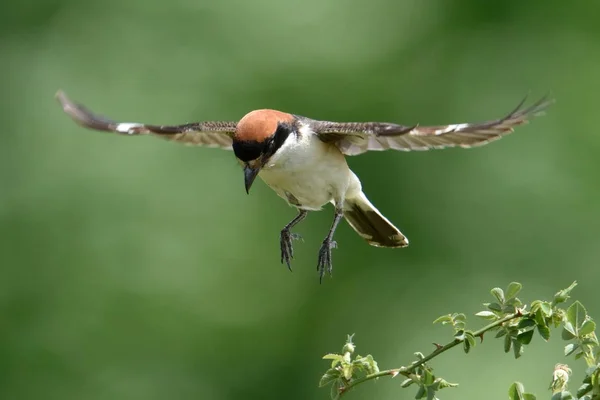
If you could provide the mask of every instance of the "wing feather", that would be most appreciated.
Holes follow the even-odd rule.
[[[502,118],[478,123],[467,123],[433,126],[407,126],[390,123],[367,122],[363,123],[340,123],[325,121],[313,121],[315,132],[322,140],[336,144],[345,155],[355,155],[370,151],[378,151],[391,149],[405,151],[438,149],[450,147],[456,147],[469,148],[483,145],[500,138],[512,132],[516,126],[527,123],[530,118],[541,115],[548,106],[554,101],[545,96],[527,108],[523,108],[526,98],[522,100],[516,108]]]
[[[232,138],[236,128],[237,122],[213,121],[191,123],[173,126],[167,125],[152,125],[140,123],[117,122],[100,115],[95,114],[82,105],[72,102],[64,92],[60,91],[55,95],[65,113],[81,126],[92,129],[126,135],[155,135],[170,140],[190,145],[196,145],[210,147],[216,147],[224,149],[232,149]]]

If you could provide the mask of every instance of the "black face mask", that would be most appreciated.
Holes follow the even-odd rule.
[[[237,158],[246,163],[250,161],[258,159],[262,155],[268,158],[274,154],[283,144],[293,129],[291,125],[284,123],[278,123],[278,125],[274,135],[261,143],[254,141],[239,141],[233,143],[233,151]]]
[[[238,141],[233,143],[233,150],[236,157],[240,160],[244,162],[248,162],[256,159],[260,157],[264,153],[265,147],[265,142],[261,143],[254,141]]]

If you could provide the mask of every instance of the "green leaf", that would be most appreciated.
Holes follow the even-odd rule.
[[[456,337],[454,338],[461,341],[465,340],[465,332],[464,330],[460,330],[458,331],[457,331],[454,337]]]
[[[512,299],[507,300],[505,304],[508,306],[512,307],[514,309],[521,308],[523,305],[519,298],[514,298]]]
[[[512,343],[511,337],[510,335],[506,335],[504,341],[504,349],[505,353],[508,353],[510,351]]]
[[[590,336],[583,339],[581,342],[582,345],[587,345],[598,346],[599,344],[597,339],[594,334],[594,336]]]
[[[463,348],[465,353],[469,353],[471,346],[471,345],[468,340],[464,340],[463,343]]]
[[[523,385],[519,382],[514,382],[510,387],[508,391],[509,399],[512,400],[523,400],[523,396],[524,389]]]
[[[536,400],[536,398],[533,394],[529,393],[524,393],[524,389],[523,385],[519,382],[515,382],[509,389],[509,399],[512,400]]]
[[[331,353],[324,356],[323,355],[323,359],[327,359],[332,360],[331,368],[332,366],[332,368],[336,366],[337,364],[342,362],[343,358],[343,356],[338,354],[333,354]]]
[[[524,351],[524,347],[523,346],[518,340],[514,339],[512,340],[513,344],[513,350],[515,359],[517,359],[521,357]]]
[[[498,318],[496,314],[490,311],[481,311],[475,314],[475,315],[482,318],[492,320],[494,320]]]
[[[415,397],[416,400],[421,399],[425,397],[426,395],[426,390],[424,386],[422,384],[419,388]]]
[[[563,326],[563,330],[562,331],[561,336],[563,340],[570,340],[576,337],[576,334],[574,329],[570,322],[565,322]]]
[[[589,368],[587,368],[585,372],[586,374],[586,379],[584,379],[584,382],[588,382],[588,376],[589,378],[589,382],[593,384],[595,383],[593,382],[592,381],[592,377],[596,376],[596,372],[599,372],[600,367],[600,363],[599,365],[593,366]]]
[[[404,388],[405,388],[415,383],[412,379],[408,378],[401,383],[401,387]]]
[[[465,314],[463,313],[457,313],[459,314],[454,314],[454,321],[457,322],[466,322],[467,319]]]
[[[446,314],[448,315],[443,315],[439,317],[433,321],[433,324],[438,323],[442,323],[443,325],[445,324],[452,323],[454,319],[452,317],[450,314]]]
[[[521,329],[535,326],[536,324],[536,322],[532,319],[528,318],[524,318],[519,321],[518,326],[517,324],[518,329]]]
[[[551,400],[572,400],[574,399],[571,393],[566,391],[562,391],[564,392],[555,393],[552,397]]]
[[[435,378],[429,369],[425,369],[423,376],[423,383],[427,386],[432,384],[433,383]]]
[[[499,338],[503,336],[507,333],[505,329],[502,329],[500,330],[496,333],[495,338]]]
[[[578,337],[578,332],[581,327],[585,321],[587,316],[587,312],[583,306],[579,301],[575,301],[574,303],[570,305],[567,311],[566,317],[568,322],[575,328],[575,333]]]
[[[516,311],[516,307],[512,305],[507,305],[503,307],[502,312],[506,314],[511,313],[517,312]]]
[[[517,296],[517,295],[521,290],[523,285],[517,282],[511,282],[508,286],[506,291],[505,298],[507,299],[511,299]]]
[[[550,338],[550,330],[547,326],[543,325],[538,325],[537,327],[539,335],[546,341],[548,341]]]
[[[566,345],[564,351],[565,356],[569,356],[570,355],[579,348],[579,344],[573,343],[569,343],[571,344]]]
[[[529,330],[518,335],[517,338],[518,342],[524,345],[528,345],[531,342],[534,332],[533,330]]]
[[[340,397],[341,395],[340,386],[341,388],[340,383],[336,382],[335,381],[333,385],[331,385],[330,394],[330,396],[332,400],[338,400]]]
[[[540,308],[538,308],[534,315],[534,319],[537,325],[540,325],[547,326],[546,318]]]
[[[590,334],[595,331],[596,326],[595,322],[589,319],[584,322],[579,330],[579,335],[582,336]]]
[[[474,347],[476,345],[476,341],[472,331],[466,331],[465,334],[465,341],[469,343],[470,347]]]
[[[331,369],[327,370],[320,380],[319,384],[319,388],[325,386],[341,377],[341,374],[339,370],[335,369]]]
[[[502,306],[499,304],[495,302],[492,302],[492,303],[485,304],[487,308],[493,311],[501,312],[502,310]]]
[[[427,388],[427,400],[438,400],[438,399],[435,395],[436,389],[432,387],[431,386]]]
[[[547,302],[542,302],[540,306],[541,311],[543,312],[546,317],[551,317],[552,315],[552,309],[551,305]]]
[[[354,374],[354,365],[350,364],[347,364],[342,367],[342,374],[345,380],[349,380],[353,378]]]
[[[583,396],[592,390],[593,386],[589,383],[584,383],[578,389],[576,394],[578,398]]]
[[[367,373],[371,374],[379,372],[378,364],[370,354],[363,358],[365,364],[367,368]]]
[[[497,299],[498,303],[503,304],[505,300],[504,293],[502,289],[497,287],[491,290],[491,294]]]
[[[358,373],[363,372],[367,372],[368,374],[368,369],[369,367],[367,363],[365,358],[360,357],[351,362],[352,368],[352,374],[355,375]]]

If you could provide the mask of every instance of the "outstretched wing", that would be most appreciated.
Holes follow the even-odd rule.
[[[190,145],[195,145],[231,149],[233,135],[238,122],[227,122],[215,121],[190,123],[176,126],[162,125],[151,125],[139,123],[116,122],[99,115],[93,113],[83,106],[71,101],[64,92],[60,91],[55,95],[64,111],[68,115],[77,123],[82,126],[93,129],[127,135],[144,135],[149,134]]]
[[[539,115],[554,101],[544,97],[531,106],[523,108],[526,98],[511,112],[503,118],[479,123],[468,123],[434,126],[406,126],[389,123],[368,122],[364,123],[341,123],[322,121],[314,121],[315,132],[323,141],[333,143],[346,155],[355,155],[370,151],[378,151],[391,149],[404,151],[437,149],[449,147],[457,147],[468,148],[486,144],[512,132],[516,126],[526,123],[531,117]]]

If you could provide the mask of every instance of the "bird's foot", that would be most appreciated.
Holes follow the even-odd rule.
[[[325,239],[319,251],[317,270],[319,271],[320,283],[326,271],[331,277],[332,273],[332,259],[331,250],[337,247],[337,242],[330,239]]]
[[[280,237],[281,261],[282,265],[284,261],[290,271],[292,270],[291,265],[291,261],[293,258],[293,249],[292,240],[301,240],[302,238],[299,234],[293,233],[288,229],[281,230]]]

